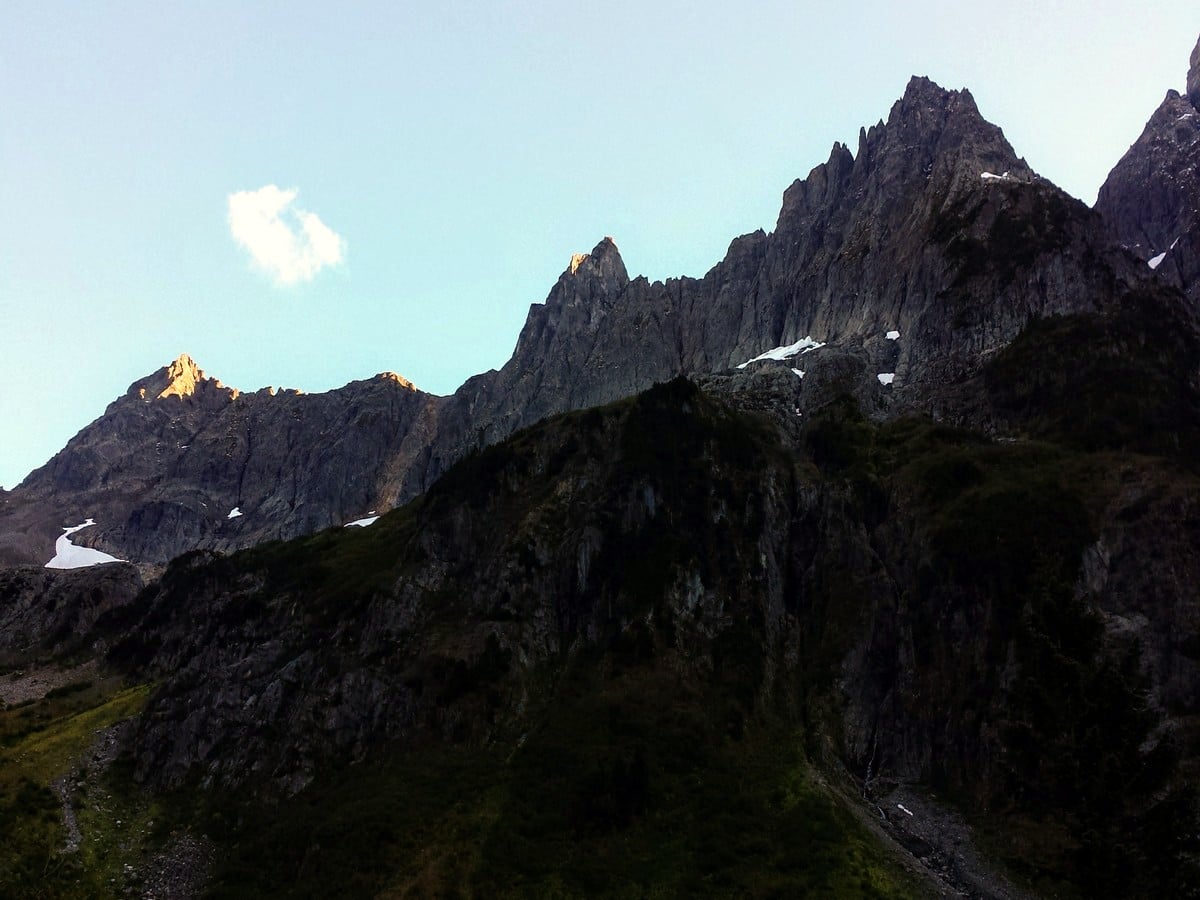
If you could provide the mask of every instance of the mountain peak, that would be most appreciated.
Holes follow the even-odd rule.
[[[1200,38],[1190,56],[1190,66],[1186,84],[1187,88],[1187,96],[1192,105],[1200,111]]]
[[[927,77],[913,75],[910,80],[901,99],[894,105],[891,118],[894,119],[919,109],[932,107],[952,111],[969,111],[979,114],[973,96],[968,89],[952,90],[944,88]]]
[[[617,246],[611,237],[606,236],[587,254],[573,254],[565,274],[576,278],[585,277],[592,279],[598,279],[607,287],[619,292],[629,281],[629,277]]]
[[[1195,200],[1200,187],[1200,68],[1200,40],[1191,52],[1186,97],[1172,88],[1150,118],[1140,136],[1111,171],[1099,190],[1095,206],[1119,242],[1156,272],[1156,276],[1183,290],[1194,303],[1200,302],[1200,219]]]
[[[205,386],[210,386],[235,399],[240,392],[226,387],[219,382],[206,376],[204,372],[189,354],[181,353],[174,361],[155,372],[133,383],[130,387],[128,393],[147,402],[175,397],[181,400],[191,398],[204,391]]]
[[[401,387],[416,392],[418,389],[414,384],[402,376],[392,371],[388,370],[376,374],[375,379],[377,381],[393,382]]]
[[[172,396],[183,398],[194,394],[197,386],[204,378],[204,374],[188,353],[182,353],[166,368],[167,384],[157,395],[156,399],[162,399]]]

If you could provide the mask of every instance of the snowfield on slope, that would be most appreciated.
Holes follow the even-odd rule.
[[[767,351],[737,366],[738,369],[742,369],[754,362],[769,360],[782,361],[823,347],[826,343],[816,341],[809,335],[792,344],[778,347]]]
[[[45,568],[58,569],[76,569],[113,562],[122,562],[124,561],[96,549],[74,545],[70,538],[72,534],[95,524],[95,520],[89,517],[83,524],[65,528],[63,535],[56,540],[54,557],[45,564]]]

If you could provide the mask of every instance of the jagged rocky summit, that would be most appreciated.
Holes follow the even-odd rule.
[[[884,120],[860,133],[857,150],[835,144],[829,159],[787,189],[774,232],[743,235],[702,279],[632,280],[612,238],[573,258],[543,303],[532,306],[511,358],[502,369],[472,377],[451,397],[432,397],[394,376],[379,376],[320,395],[240,393],[204,376],[187,356],[135,385],[52,460],[5,497],[0,517],[0,561],[44,563],[60,530],[92,517],[98,524],[78,537],[124,559],[158,564],[192,548],[231,549],[338,525],[402,504],[426,489],[455,461],[551,414],[610,402],[676,376],[721,373],[744,380],[766,366],[790,374],[781,405],[802,414],[850,391],[876,416],[915,410],[985,429],[999,427],[991,411],[958,388],[1035,318],[1114,309],[1129,292],[1163,274],[1116,250],[1102,217],[1040,177],[1013,151],[1000,129],[983,119],[969,91],[950,91],[917,76]],[[769,352],[809,339],[804,356]],[[1146,164],[1176,166],[1177,155]]]

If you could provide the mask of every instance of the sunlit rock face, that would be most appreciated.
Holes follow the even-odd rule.
[[[167,397],[174,396],[181,398],[192,396],[198,383],[202,383],[204,379],[204,374],[188,354],[182,354],[167,369],[168,385],[157,395],[157,399],[163,399]]]
[[[1200,164],[1200,42],[1192,53],[1185,97],[1172,89],[1154,112],[1140,137],[1113,169],[1098,194],[1096,209],[1102,214],[1117,239],[1164,280],[1182,289],[1200,309]]]

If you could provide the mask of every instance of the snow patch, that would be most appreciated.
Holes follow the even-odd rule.
[[[981,180],[1010,180],[1010,175],[1007,171],[999,175],[986,171],[981,173]]]
[[[900,339],[900,332],[897,330],[891,330],[886,333],[886,339],[894,341]]]
[[[805,372],[796,368],[792,368],[791,370],[793,374],[795,374],[798,378],[803,379],[805,375]]]
[[[752,363],[765,360],[783,361],[792,357],[806,353],[824,346],[825,342],[818,342],[809,335],[792,344],[778,347],[767,351],[737,366],[738,369],[742,369]]]
[[[240,517],[244,515],[239,507],[234,507],[227,515],[227,519],[232,519]]]
[[[80,525],[65,528],[63,535],[56,540],[55,555],[44,567],[54,569],[71,569],[87,567],[112,562],[124,562],[119,559],[101,551],[86,547],[76,546],[70,540],[70,535],[95,524],[95,519],[89,518]]]
[[[377,515],[373,515],[346,523],[345,527],[349,527],[353,526],[364,527],[370,526],[381,517]]]
[[[882,385],[889,385],[893,383],[895,377],[895,373],[880,373],[876,376]]]
[[[1181,238],[1177,236],[1176,238],[1169,247],[1167,251],[1173,251],[1177,245],[1180,239]]]
[[[911,817],[915,814],[912,812],[902,804],[897,803],[897,808],[906,814]]]
[[[1157,269],[1165,259],[1167,252],[1165,251],[1148,260],[1148,266],[1152,269]]]

